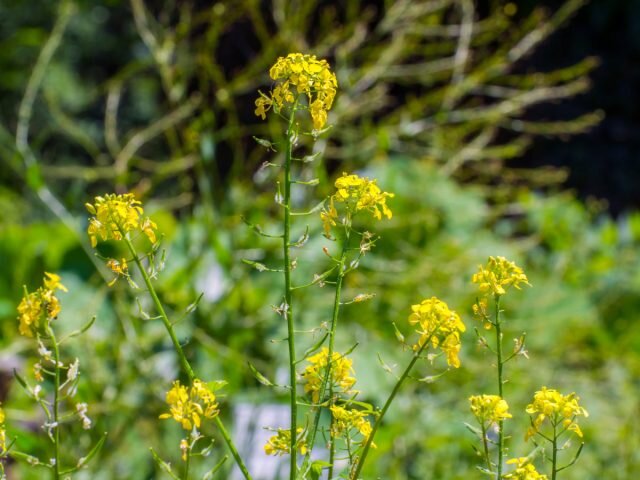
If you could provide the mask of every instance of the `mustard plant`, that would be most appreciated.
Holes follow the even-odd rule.
[[[501,307],[501,299],[511,287],[519,289],[521,285],[530,285],[524,271],[514,263],[502,257],[489,257],[487,264],[479,267],[479,271],[472,276],[472,282],[478,286],[479,295],[473,307],[474,315],[482,321],[485,330],[496,330],[495,342],[493,346],[476,328],[476,333],[482,346],[490,350],[496,357],[498,388],[498,395],[479,395],[469,397],[471,410],[481,428],[468,427],[481,439],[482,449],[479,453],[485,465],[480,470],[496,479],[531,480],[548,480],[548,476],[537,471],[533,461],[540,451],[544,452],[544,447],[534,442],[535,448],[527,457],[517,457],[504,461],[507,450],[505,444],[504,421],[512,418],[508,404],[504,397],[503,386],[507,382],[503,366],[518,356],[528,356],[525,346],[525,333],[515,339],[513,351],[506,356],[503,350],[504,324]],[[525,440],[538,436],[551,444],[551,479],[556,480],[558,472],[570,467],[576,462],[582,450],[583,442],[577,450],[572,460],[563,466],[558,466],[558,452],[570,447],[570,442],[559,445],[560,436],[572,433],[581,439],[583,435],[577,421],[578,416],[588,416],[588,412],[579,404],[579,398],[573,393],[565,396],[555,390],[544,387],[535,393],[533,402],[526,407],[526,411],[531,417]],[[496,458],[492,460],[490,452],[490,443],[495,446]],[[506,465],[513,466],[510,472],[502,474]],[[489,308],[489,298],[493,299],[493,312]],[[497,434],[497,443],[492,437],[493,433]]]
[[[92,428],[92,421],[88,414],[88,404],[74,400],[77,394],[80,375],[80,363],[78,357],[71,361],[63,361],[61,346],[70,339],[79,336],[88,330],[94,322],[95,317],[79,330],[73,331],[60,338],[55,334],[57,320],[62,310],[60,301],[57,296],[58,291],[66,292],[67,288],[61,283],[61,276],[46,271],[42,286],[30,293],[24,286],[24,295],[18,307],[18,330],[21,335],[34,340],[34,347],[37,346],[38,360],[34,365],[32,371],[32,378],[35,384],[15,371],[15,377],[28,396],[38,404],[46,418],[43,428],[52,444],[49,460],[44,460],[12,448],[14,442],[7,446],[5,429],[3,424],[5,415],[0,412],[0,459],[10,453],[13,457],[27,461],[31,465],[44,467],[50,470],[53,479],[71,478],[72,474],[85,467],[92,458],[98,453],[104,442],[106,434],[83,456],[78,458],[73,465],[66,464],[61,453],[64,447],[61,431],[63,425],[74,420],[79,421],[85,430]],[[52,388],[52,397],[47,395],[48,388]]]
[[[125,277],[133,288],[138,288],[129,271],[128,264],[133,262],[141,276],[158,314],[170,338],[183,370],[189,381],[189,386],[182,386],[178,380],[166,394],[166,401],[171,411],[159,418],[174,418],[189,434],[180,443],[181,457],[184,463],[182,477],[178,477],[173,471],[169,463],[162,460],[152,448],[151,453],[160,466],[173,478],[188,479],[191,458],[195,447],[204,437],[199,430],[202,418],[213,419],[228,448],[246,480],[252,480],[248,470],[227,430],[219,416],[214,391],[224,385],[224,382],[203,383],[196,375],[184,352],[175,332],[174,325],[170,320],[152,282],[162,268],[163,260],[156,257],[160,246],[156,235],[157,225],[149,217],[145,217],[141,202],[131,193],[125,194],[112,194],[96,197],[93,204],[86,204],[86,208],[92,216],[89,220],[88,234],[93,247],[97,246],[98,239],[124,243],[126,256],[119,260],[112,258],[105,259],[107,265],[116,276],[108,285],[112,285],[121,277]],[[143,256],[139,255],[136,246],[141,236],[146,251]],[[209,472],[209,476],[219,469],[225,457]]]

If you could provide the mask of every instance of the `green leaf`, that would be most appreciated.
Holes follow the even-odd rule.
[[[263,375],[249,362],[247,362],[248,365],[255,378],[262,384],[266,386],[272,387],[277,385],[273,383]]]

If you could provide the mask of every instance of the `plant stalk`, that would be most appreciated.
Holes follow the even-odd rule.
[[[156,308],[171,339],[182,366],[190,381],[192,383],[196,376],[189,362],[186,357],[169,319],[152,283],[147,271],[142,264],[133,245],[127,236],[123,234],[124,239],[137,267],[143,278],[150,295]],[[219,416],[215,417],[216,424],[236,463],[246,480],[253,480],[236,447]]]
[[[498,377],[498,390],[500,398],[503,398],[503,358],[502,338],[500,312],[500,296],[496,295],[494,298],[495,302],[495,316],[496,338],[497,365]],[[502,469],[504,450],[504,445],[503,420],[499,420],[498,425],[499,430],[498,435],[498,450],[497,473],[496,479],[499,480],[502,478]]]
[[[54,396],[53,403],[54,441],[54,461],[53,476],[54,480],[60,480],[60,447],[59,414],[59,400],[60,378],[60,359],[58,343],[52,328],[48,323],[47,325],[47,333],[51,339],[53,351],[53,358],[55,363],[54,368]]]

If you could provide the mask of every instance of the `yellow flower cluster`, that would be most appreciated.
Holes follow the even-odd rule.
[[[120,240],[129,232],[142,232],[153,244],[157,241],[155,233],[157,225],[147,217],[143,219],[142,216],[144,212],[140,202],[136,200],[134,194],[130,193],[124,195],[111,194],[95,197],[95,204],[85,204],[87,210],[94,216],[89,219],[88,233],[93,247],[97,246],[98,236],[104,241],[109,239]]]
[[[353,215],[359,211],[364,210],[369,211],[375,219],[381,220],[383,215],[389,219],[392,219],[392,212],[386,204],[387,198],[394,198],[394,193],[383,192],[377,185],[376,181],[353,174],[342,173],[344,174],[336,180],[335,185],[337,191],[329,198],[329,207],[321,212],[321,218],[326,236],[329,236],[332,227],[337,225],[338,219],[338,214],[334,203],[345,203],[348,214]]]
[[[503,257],[489,257],[488,261],[486,266],[479,266],[479,271],[472,276],[472,282],[478,284],[481,294],[491,294],[499,296],[504,295],[508,287],[512,285],[519,290],[521,284],[529,285],[527,277],[521,268],[517,266],[514,262],[509,261]]]
[[[506,462],[508,464],[515,464],[515,470],[503,476],[503,478],[513,480],[547,480],[547,476],[542,474],[538,473],[534,465],[530,463],[530,459],[526,457],[520,457],[518,458],[511,459]]]
[[[466,327],[457,313],[449,308],[446,303],[434,297],[424,300],[420,304],[412,305],[412,312],[408,319],[411,325],[420,325],[416,331],[420,336],[417,344],[413,347],[416,351],[422,348],[429,341],[435,349],[438,347],[447,354],[447,363],[457,368],[461,365],[458,356],[461,346],[460,337],[460,333],[465,331]]]
[[[554,428],[558,425],[562,425],[565,430],[573,431],[578,437],[583,437],[583,433],[575,420],[577,416],[589,417],[587,410],[579,405],[579,397],[574,393],[563,395],[556,390],[544,387],[535,393],[533,402],[526,407],[526,412],[532,415],[538,414],[527,431],[526,439],[530,438],[538,432],[544,421],[548,418],[551,424]]]
[[[212,419],[219,413],[218,406],[215,395],[202,380],[195,379],[191,387],[181,385],[179,381],[175,381],[171,390],[166,393],[166,402],[170,408],[170,412],[162,414],[159,418],[164,419],[172,418],[182,425],[184,429],[190,431],[193,426],[200,429],[201,423],[201,417]]]
[[[280,57],[270,70],[270,76],[277,84],[269,95],[260,92],[260,97],[255,102],[255,114],[263,119],[267,118],[266,113],[273,105],[278,112],[287,104],[293,104],[297,99],[299,94],[305,94],[308,99],[309,111],[312,118],[314,129],[319,130],[326,124],[328,113],[332,106],[337,90],[337,79],[326,60],[317,60],[314,55],[304,55],[300,53],[292,53],[285,57]]]
[[[291,429],[277,429],[277,435],[272,436],[264,446],[264,450],[267,455],[276,455],[280,456],[290,453],[291,435]],[[308,447],[304,438],[299,436],[303,431],[303,427],[297,427],[297,448],[302,455],[306,454],[308,450]]]
[[[313,402],[316,403],[320,401],[320,393],[326,372],[328,361],[328,348],[323,347],[320,352],[306,359],[311,364],[307,366],[302,374],[306,382],[304,386],[305,393],[311,393]],[[330,384],[335,388],[339,388],[345,393],[349,391],[357,381],[352,375],[354,372],[352,366],[352,360],[347,358],[339,353],[333,351],[332,358],[331,374],[329,380]]]
[[[371,423],[366,418],[368,413],[353,409],[349,409],[336,405],[332,405],[330,408],[334,420],[331,429],[331,436],[335,438],[340,436],[352,429],[356,429],[361,434],[363,438],[361,443],[365,443],[372,431]]]
[[[480,423],[484,425],[488,422],[490,424],[495,424],[508,418],[512,418],[512,416],[509,412],[509,407],[506,400],[496,395],[479,395],[469,397],[471,411]]]
[[[24,336],[30,337],[34,337],[40,327],[40,320],[44,314],[49,319],[53,319],[59,314],[61,307],[58,299],[55,295],[55,290],[67,291],[66,287],[61,284],[59,275],[46,272],[43,281],[43,286],[34,292],[25,294],[18,307],[19,333]]]

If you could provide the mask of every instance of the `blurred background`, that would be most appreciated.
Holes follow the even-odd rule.
[[[286,428],[285,395],[258,384],[247,364],[248,360],[270,379],[286,378],[285,326],[271,307],[281,303],[280,276],[252,269],[242,258],[273,265],[281,260],[279,243],[257,236],[242,219],[277,233],[281,214],[273,199],[278,171],[262,163],[279,157],[255,142],[253,136],[278,140],[284,127],[275,115],[262,122],[253,112],[258,89],[269,89],[268,69],[280,55],[300,51],[328,59],[337,74],[340,89],[328,122],[336,126],[309,146],[320,158],[304,164],[298,175],[321,178],[320,186],[295,192],[300,208],[315,205],[331,191],[332,180],[344,170],[377,178],[382,189],[393,192],[393,220],[370,226],[383,237],[347,282],[345,297],[374,292],[373,300],[344,307],[338,349],[360,343],[352,355],[362,400],[381,405],[395,379],[375,366],[378,353],[387,364],[404,363],[408,354],[397,344],[391,322],[403,326],[411,304],[436,294],[458,311],[471,328],[474,291],[469,278],[490,254],[506,256],[525,268],[533,287],[506,296],[507,344],[526,330],[529,358],[509,364],[506,395],[513,410],[511,456],[530,453],[522,440],[529,422],[523,408],[541,385],[578,393],[591,416],[583,423],[586,445],[578,464],[562,474],[565,479],[631,479],[640,469],[640,330],[636,324],[640,305],[640,169],[637,165],[640,77],[640,3],[635,1],[361,0],[241,0],[213,2],[165,0],[0,1],[0,278],[0,398],[7,413],[7,427],[20,449],[45,458],[48,446],[40,414],[12,378],[13,368],[28,374],[36,359],[33,342],[17,335],[16,307],[26,286],[35,290],[45,270],[60,273],[67,288],[57,329],[70,332],[96,314],[97,321],[83,340],[66,345],[67,356],[81,359],[80,400],[87,402],[95,427],[88,433],[73,425],[67,431],[69,458],[81,457],[103,432],[109,432],[105,447],[79,479],[162,478],[147,448],[178,464],[180,426],[158,420],[170,382],[180,373],[161,323],[144,319],[141,310],[150,309],[144,291],[132,291],[123,281],[108,289],[109,275],[88,245],[84,204],[104,192],[135,191],[162,232],[167,266],[155,282],[173,318],[183,317],[177,329],[201,379],[229,381],[221,407],[253,469],[266,473],[255,480],[278,478],[262,455],[263,423]],[[469,327],[462,354],[462,367],[432,384],[408,383],[379,434],[365,479],[478,479],[467,397],[493,390],[494,368]],[[295,224],[293,237],[309,225],[311,241],[297,253],[296,282],[304,283],[327,266],[319,218],[307,217]],[[332,291],[314,286],[297,295],[300,330],[311,330],[330,318]],[[13,463],[8,478],[39,479],[44,471]],[[220,440],[207,463],[213,466],[226,451]],[[194,313],[183,314],[201,293],[203,297]],[[109,243],[99,246],[103,256],[115,251]],[[218,478],[231,478],[230,467]]]

